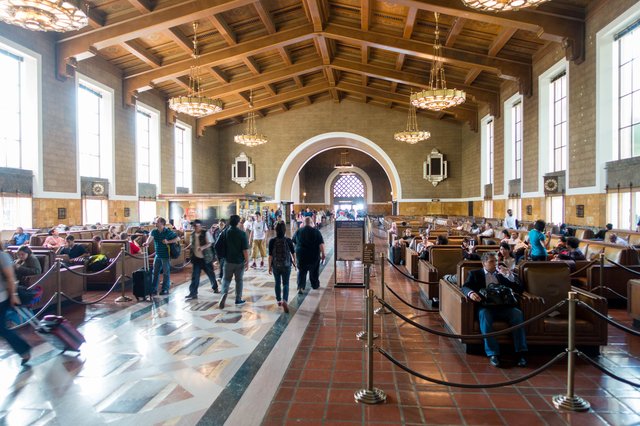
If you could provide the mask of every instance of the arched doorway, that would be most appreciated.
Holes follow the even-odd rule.
[[[355,173],[345,173],[343,172],[334,177],[331,187],[331,204],[334,211],[342,210],[349,211],[353,210],[358,211],[366,210],[366,195],[365,184],[360,176]]]
[[[277,176],[274,193],[276,201],[293,201],[294,182],[302,167],[312,158],[318,154],[327,150],[337,148],[345,148],[354,149],[365,153],[374,159],[383,169],[391,185],[394,198],[401,198],[402,194],[401,182],[396,168],[389,156],[376,144],[370,140],[354,133],[340,132],[331,132],[312,137],[295,148],[284,161]]]

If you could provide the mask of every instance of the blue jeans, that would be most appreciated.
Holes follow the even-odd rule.
[[[274,267],[273,272],[275,280],[275,292],[277,301],[279,302],[283,300],[288,303],[289,295],[289,282],[291,270],[291,266],[286,267]],[[282,299],[281,296],[281,287],[282,289]]]
[[[154,260],[153,267],[153,278],[151,291],[153,293],[157,292],[158,282],[159,281],[160,269],[162,269],[163,279],[162,287],[162,291],[169,291],[170,285],[170,258],[159,258],[157,255]]]
[[[244,263],[234,264],[236,263],[225,262],[224,269],[224,274],[222,282],[222,293],[227,295],[228,291],[231,280],[235,275],[236,293],[236,302],[242,301],[243,281],[243,277],[245,265]]]
[[[0,303],[0,336],[4,338],[9,344],[15,352],[21,355],[27,354],[31,348],[28,343],[12,330],[7,329],[6,324],[6,318],[5,318],[7,310],[10,308],[10,303],[8,299]]]
[[[298,264],[298,268],[297,285],[298,290],[304,290],[306,286],[306,281],[307,271],[309,274],[309,278],[311,283],[311,287],[315,289],[319,288],[319,272],[320,262],[318,259],[316,262],[303,264],[303,263]]]
[[[510,326],[514,326],[523,323],[523,312],[517,308],[479,308],[479,323],[481,334],[489,333],[493,331],[493,324],[494,320],[500,320],[507,321]],[[527,352],[527,346],[524,327],[513,331],[514,346],[516,352]],[[494,337],[484,338],[485,346],[485,351],[488,356],[499,355],[499,344]]]
[[[203,258],[199,258],[194,256],[192,259],[192,272],[191,283],[189,287],[189,294],[193,296],[197,296],[200,282],[200,276],[203,269],[210,281],[212,289],[217,289],[217,284],[215,274],[212,267],[212,263],[206,263]]]
[[[219,279],[222,280],[224,276],[224,268],[225,262],[226,264],[225,258],[220,258],[219,256],[218,261],[220,270],[219,273]]]

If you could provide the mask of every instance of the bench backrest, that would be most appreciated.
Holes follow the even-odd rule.
[[[537,262],[525,262],[519,267],[520,273],[521,281],[526,291],[545,300],[547,308],[552,306],[566,298],[568,293],[571,289],[570,266],[563,262]]]
[[[437,270],[439,278],[447,274],[455,274],[457,265],[462,259],[462,249],[458,246],[447,246],[439,245],[429,247],[429,261]]]

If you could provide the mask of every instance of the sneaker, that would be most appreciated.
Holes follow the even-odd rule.
[[[496,355],[494,355],[489,357],[489,361],[492,366],[498,368],[500,367],[500,361],[498,356]]]
[[[163,290],[159,293],[162,297],[162,295],[169,295],[169,291],[167,290]]]
[[[220,300],[219,305],[219,309],[224,309],[225,305],[226,297],[227,299],[227,293],[223,294]]]
[[[185,300],[197,300],[198,298],[198,296],[196,295],[192,295],[190,294],[185,297]]]
[[[29,352],[27,352],[21,355],[21,366],[23,366],[27,364],[30,361],[31,357],[31,353]]]
[[[282,303],[282,301],[278,301],[277,304],[278,306],[282,306],[283,301]]]
[[[523,368],[527,366],[527,362],[526,358],[522,355],[520,355],[518,359],[517,366]]]
[[[289,309],[288,305],[286,301],[284,301],[283,300],[282,305],[284,312],[288,314],[289,313]]]
[[[219,287],[217,285],[216,287],[212,287],[212,291],[217,294],[220,293]]]
[[[260,265],[261,268],[265,267],[264,266],[264,262],[265,261],[261,260]]]
[[[247,302],[244,300],[237,300],[235,303],[236,306],[241,306],[245,304]]]
[[[301,295],[303,295],[303,290],[302,289],[298,289],[298,293],[299,297]]]
[[[251,266],[251,268],[255,268],[253,269],[257,268],[256,262],[254,261]]]

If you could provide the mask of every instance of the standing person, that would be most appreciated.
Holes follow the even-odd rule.
[[[319,286],[319,274],[320,260],[325,261],[324,241],[321,232],[313,227],[313,221],[311,217],[305,217],[303,227],[297,230],[293,237],[295,245],[295,253],[298,260],[298,271],[297,284],[298,294],[302,295],[306,285],[306,278],[308,272],[312,288],[316,290]]]
[[[217,279],[217,285],[220,286],[223,278],[225,259],[223,255],[215,250],[215,244],[224,230],[226,226],[226,219],[220,219],[214,229],[212,224],[213,231],[212,235],[214,243],[214,256],[218,259],[219,271],[219,276]],[[212,282],[212,289],[215,288]]]
[[[184,300],[196,300],[198,297],[198,291],[200,280],[201,271],[204,270],[211,283],[214,293],[219,293],[219,289],[216,280],[215,274],[212,267],[212,263],[214,257],[212,248],[213,240],[209,232],[205,231],[200,220],[195,220],[193,223],[194,228],[190,238],[191,248],[192,273],[191,282],[189,289],[189,293]]]
[[[545,236],[544,231],[546,224],[543,220],[538,220],[534,223],[534,227],[529,233],[529,241],[531,249],[531,259],[535,261],[543,261],[547,260],[547,253],[546,246],[548,245],[548,241]]]
[[[220,310],[224,308],[231,280],[235,275],[236,293],[235,303],[237,307],[247,303],[242,299],[243,283],[243,277],[244,271],[247,271],[249,266],[249,249],[247,236],[245,232],[237,227],[240,222],[240,217],[237,215],[232,215],[229,220],[229,228],[222,234],[225,239],[226,253],[225,257],[224,272],[222,283],[222,296],[219,305]]]
[[[30,352],[31,346],[12,330],[7,329],[5,318],[8,308],[21,304],[17,291],[15,275],[11,257],[3,251],[0,245],[0,270],[1,268],[0,278],[0,335],[7,341],[14,351],[20,355],[22,365],[26,364],[31,358]]]
[[[258,211],[256,213],[256,218],[252,225],[249,240],[252,246],[252,268],[257,268],[256,261],[259,252],[261,261],[260,264],[260,268],[264,267],[264,258],[266,255],[265,241],[267,229],[266,225]]]
[[[295,263],[295,248],[292,240],[285,236],[286,226],[284,222],[278,222],[275,228],[276,236],[269,241],[268,250],[269,254],[268,261],[268,274],[273,273],[275,280],[275,292],[278,306],[282,306],[285,313],[289,312],[288,304],[289,286],[289,281],[292,263]]]
[[[507,212],[507,215],[504,220],[504,224],[503,224],[506,229],[513,229],[513,230],[517,229],[517,219],[513,214],[512,210],[508,208]]]
[[[168,244],[174,243],[180,241],[176,233],[166,227],[166,220],[160,216],[156,223],[156,229],[152,230],[150,236],[144,244],[147,248],[153,241],[155,250],[155,256],[153,264],[153,279],[152,283],[151,294],[157,294],[157,290],[160,271],[162,268],[163,278],[162,289],[159,295],[168,295],[170,287],[170,258]]]
[[[187,214],[184,214],[181,219],[180,223],[181,229],[183,232],[191,229],[191,225],[189,220],[187,216]]]

